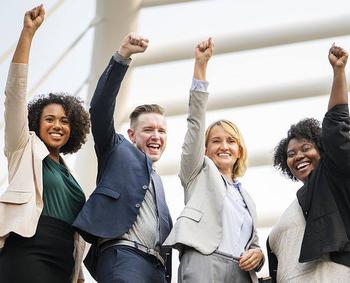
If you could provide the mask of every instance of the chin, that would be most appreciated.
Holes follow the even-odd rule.
[[[149,158],[153,161],[151,162],[155,162],[159,160],[160,158],[160,156],[151,154],[146,154],[148,158]]]
[[[160,158],[160,156],[156,156],[158,157],[150,157],[152,161],[153,162],[157,162]]]

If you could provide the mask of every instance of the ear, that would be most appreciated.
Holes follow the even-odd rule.
[[[136,142],[136,138],[135,133],[130,127],[127,131],[129,138],[131,141],[131,142],[135,144]]]

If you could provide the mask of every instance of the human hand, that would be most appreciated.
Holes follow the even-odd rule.
[[[44,20],[45,10],[43,6],[43,4],[40,5],[26,12],[24,16],[23,31],[28,32],[30,36],[34,36],[35,33],[39,27],[40,27]]]
[[[212,39],[211,37],[207,40],[203,41],[198,44],[197,45],[195,49],[195,59],[197,64],[206,64],[212,56],[214,48],[214,44]]]
[[[213,41],[210,37],[208,40],[200,42],[196,47],[195,50],[195,61],[194,74],[194,78],[198,80],[206,80],[206,74],[207,64],[213,53],[214,45]]]
[[[147,49],[149,41],[148,39],[138,35],[134,33],[130,33],[123,39],[118,51],[119,54],[126,59],[130,58],[131,54],[142,53]]]
[[[242,270],[246,271],[250,271],[255,269],[260,263],[263,258],[263,254],[260,248],[254,248],[246,251],[244,253],[240,258],[239,262],[239,266]]]
[[[333,69],[337,69],[344,68],[346,65],[348,57],[348,53],[342,48],[337,46],[336,47],[334,43],[333,44],[330,49],[329,52],[328,58],[330,63],[333,68]]]

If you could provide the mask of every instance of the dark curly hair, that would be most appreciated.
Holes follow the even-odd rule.
[[[286,138],[282,139],[274,149],[274,167],[281,171],[285,175],[294,181],[298,180],[292,173],[289,168],[287,164],[287,151],[288,145],[291,139],[305,139],[314,143],[321,155],[323,151],[321,140],[321,129],[320,122],[313,118],[307,118],[300,121],[296,124],[293,124],[288,131]]]
[[[40,137],[39,133],[40,125],[40,121],[43,109],[50,104],[61,104],[68,118],[70,123],[71,131],[70,136],[66,144],[60,148],[60,153],[64,154],[77,152],[86,141],[86,137],[89,132],[90,128],[90,120],[88,112],[84,109],[82,100],[74,96],[63,93],[50,93],[47,95],[40,95],[38,96],[28,103],[28,112],[29,130],[34,131],[38,137]]]

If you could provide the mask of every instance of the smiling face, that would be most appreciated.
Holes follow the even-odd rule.
[[[308,176],[317,166],[319,162],[320,158],[320,154],[314,143],[305,139],[298,139],[294,138],[289,141],[287,149],[287,163],[288,167],[293,175],[300,181],[305,182]]]
[[[51,154],[58,155],[61,147],[65,145],[69,139],[71,131],[70,124],[69,120],[61,104],[49,104],[43,108],[40,120],[39,131],[39,135],[40,139],[44,142]]]
[[[210,131],[207,140],[206,149],[205,153],[214,163],[222,174],[228,177],[232,178],[233,167],[237,160],[240,156],[240,148],[238,144],[236,139],[230,134],[221,126],[215,125]]]
[[[128,134],[131,141],[152,160],[153,163],[159,160],[166,146],[167,136],[167,125],[164,116],[160,114],[156,113],[143,113],[137,117],[136,123],[134,123],[133,128],[128,130]]]

